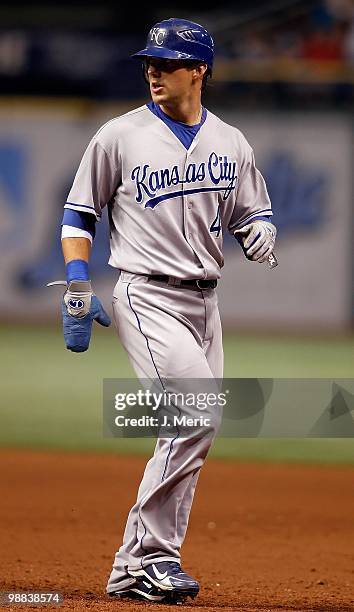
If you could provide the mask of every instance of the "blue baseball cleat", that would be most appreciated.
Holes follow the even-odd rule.
[[[144,577],[156,587],[165,593],[166,599],[176,599],[190,597],[194,598],[199,593],[199,583],[183,571],[179,563],[167,561],[149,565],[147,567],[128,572],[135,577]]]

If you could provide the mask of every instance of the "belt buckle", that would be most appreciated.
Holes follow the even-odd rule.
[[[217,286],[217,282],[216,279],[205,280],[203,279],[197,279],[196,282],[197,287],[201,290],[206,289],[212,288],[213,289]],[[206,283],[206,285],[202,286],[201,285],[200,283]]]
[[[208,288],[206,286],[202,286],[201,283],[206,283],[207,281],[203,279],[197,279],[196,282],[197,287],[201,290]]]

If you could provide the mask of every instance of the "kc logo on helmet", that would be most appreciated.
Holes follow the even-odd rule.
[[[166,30],[165,29],[157,28],[152,28],[151,32],[150,37],[151,42],[154,42],[159,46],[163,45],[164,39],[166,34]]]

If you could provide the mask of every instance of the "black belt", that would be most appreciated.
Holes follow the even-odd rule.
[[[192,289],[212,289],[216,288],[217,284],[217,279],[208,279],[210,280],[202,279],[189,279],[187,280],[179,279],[165,275],[148,275],[148,279],[154,281],[166,283],[170,286],[175,287],[184,287]]]

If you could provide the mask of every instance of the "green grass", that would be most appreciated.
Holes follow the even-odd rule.
[[[269,336],[265,337],[226,335],[224,340],[225,360],[225,377],[290,378],[354,378],[354,338],[342,339],[335,338],[327,339],[319,338],[273,337]]]
[[[129,439],[122,440],[102,438],[102,378],[134,378],[134,373],[114,331],[95,328],[93,340],[89,352],[76,355],[65,350],[60,328],[10,327],[1,329],[0,361],[1,371],[1,396],[0,445],[4,447],[57,448],[84,451],[96,450],[130,453],[149,453],[154,441]],[[320,377],[353,378],[354,339],[310,339],[261,337],[226,334],[224,340],[226,377]],[[324,439],[258,439],[219,439],[213,449],[214,456],[242,459],[289,461],[354,463],[354,440]]]

